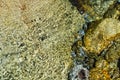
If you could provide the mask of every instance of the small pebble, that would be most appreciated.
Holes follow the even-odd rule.
[[[84,12],[83,10],[81,11],[80,12],[81,15],[85,13]]]

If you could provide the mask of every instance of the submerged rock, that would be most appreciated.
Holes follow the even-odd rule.
[[[107,18],[100,22],[97,26],[93,27],[95,26],[91,26],[92,28],[88,30],[84,38],[85,47],[88,52],[97,53],[98,54],[103,50],[108,47],[108,46],[111,42],[112,41],[116,39],[120,36],[120,22],[118,20],[110,18]]]

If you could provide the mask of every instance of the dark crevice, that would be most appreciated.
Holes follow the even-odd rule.
[[[75,6],[80,13],[81,14],[82,14],[86,11],[84,9],[80,4],[80,1],[79,0],[69,0],[73,6]],[[84,3],[84,1],[85,0],[81,1],[82,2]]]
[[[94,57],[94,61],[93,66],[95,69],[96,61],[97,61]]]
[[[83,70],[79,71],[78,76],[80,79],[86,79],[86,77],[85,70],[81,69]]]
[[[120,20],[120,15],[118,18],[119,22]]]
[[[40,36],[38,40],[43,41],[49,37],[45,34],[41,36]]]
[[[117,64],[118,69],[119,67],[119,74],[120,72],[120,59],[119,57]]]
[[[25,46],[25,43],[20,43],[22,44],[19,44],[18,48]]]

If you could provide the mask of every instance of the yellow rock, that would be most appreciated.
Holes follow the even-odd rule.
[[[110,74],[109,76],[108,71],[99,69],[100,68],[96,69],[98,68],[95,68],[91,70],[90,73],[90,80],[113,80],[110,78]]]
[[[104,19],[100,24],[99,22],[98,26],[92,26],[92,29],[89,29],[84,38],[84,41],[86,49],[88,52],[97,53],[99,54],[100,52],[106,48],[107,48],[111,41],[115,40],[116,39],[120,36],[120,22],[118,20],[110,18],[108,18]]]
[[[107,61],[103,60],[100,60],[96,62],[96,64],[95,68],[91,69],[90,72],[90,80],[111,80],[109,73],[109,65]],[[95,74],[96,74],[96,75],[95,76]]]

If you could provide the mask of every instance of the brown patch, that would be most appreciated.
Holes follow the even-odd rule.
[[[19,8],[24,11],[25,9],[26,11],[26,5],[24,4],[19,7]]]
[[[99,33],[98,35],[98,39],[103,40],[103,34]]]
[[[79,78],[82,79],[86,79],[86,75],[85,77],[86,73],[85,75],[85,70],[82,69],[78,74]]]

